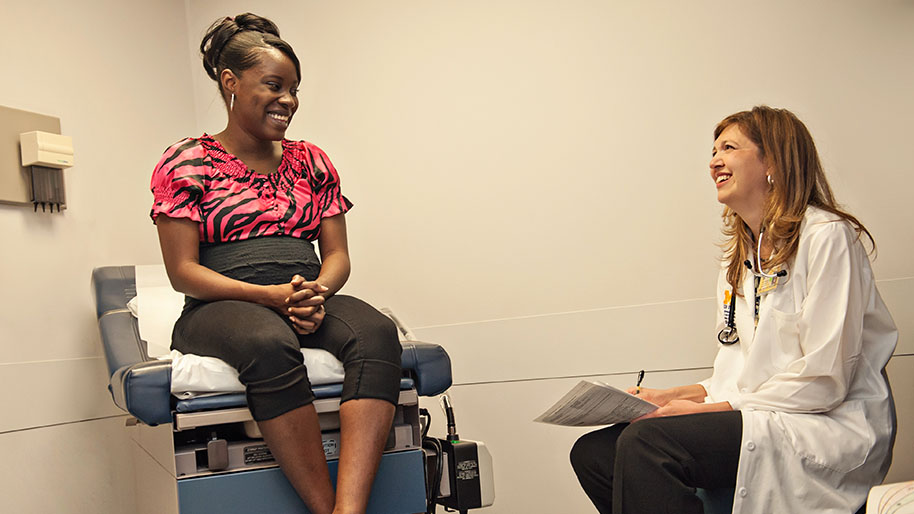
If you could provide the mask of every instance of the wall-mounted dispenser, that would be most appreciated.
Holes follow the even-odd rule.
[[[55,205],[59,213],[62,205],[66,204],[62,169],[70,167],[75,163],[71,137],[39,131],[32,131],[20,134],[21,164],[31,169],[31,183],[32,200],[35,212],[40,204],[43,212],[47,205],[53,213]]]
[[[36,165],[46,167],[64,169],[74,165],[74,157],[72,137],[40,131],[33,131],[20,134],[20,142],[22,166],[32,166]]]
[[[60,135],[60,120],[56,117],[0,106],[0,203],[13,205],[30,206],[37,210],[40,205],[45,211],[49,206],[52,212],[55,206],[60,211],[67,208],[64,191],[64,179],[62,169],[73,165],[72,139]]]

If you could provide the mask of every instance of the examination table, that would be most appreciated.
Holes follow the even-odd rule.
[[[127,425],[131,434],[136,476],[137,512],[162,514],[247,513],[309,513],[260,440],[243,393],[216,394],[180,399],[171,392],[172,360],[149,358],[136,318],[126,306],[136,294],[135,266],[113,266],[94,269],[92,277],[100,333],[110,376],[109,389],[116,405],[130,414]],[[426,512],[425,470],[419,424],[418,395],[435,396],[452,385],[449,355],[438,345],[404,340],[402,357],[403,377],[394,425],[372,489],[368,514],[412,514]],[[332,481],[336,481],[336,459],[339,449],[339,410],[341,383],[313,387]]]

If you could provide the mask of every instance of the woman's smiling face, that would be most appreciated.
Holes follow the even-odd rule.
[[[764,207],[766,196],[770,188],[768,181],[768,167],[762,158],[759,147],[744,135],[737,124],[733,124],[722,131],[714,143],[711,160],[709,164],[711,177],[716,184],[718,201],[726,205],[746,219],[751,219],[749,213],[760,212]]]
[[[258,139],[275,141],[283,138],[291,120],[299,105],[297,96],[298,88],[297,72],[291,59],[276,48],[259,49],[259,62],[238,76],[233,91],[235,96],[232,108],[232,121],[246,132]]]

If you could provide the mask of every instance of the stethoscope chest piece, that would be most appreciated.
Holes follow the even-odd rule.
[[[724,345],[731,345],[739,341],[739,336],[735,324],[735,311],[736,295],[734,291],[730,296],[729,308],[727,315],[726,326],[719,332],[718,337],[719,342]]]
[[[735,327],[726,326],[719,332],[718,337],[719,342],[724,345],[731,345],[739,341],[739,336],[737,331]]]

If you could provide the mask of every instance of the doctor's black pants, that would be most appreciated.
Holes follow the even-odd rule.
[[[601,514],[694,514],[703,513],[702,501],[695,495],[695,489],[731,488],[735,486],[742,434],[742,419],[740,411],[727,411],[648,419],[630,424],[618,424],[581,436],[571,450],[571,463],[584,490]]]

